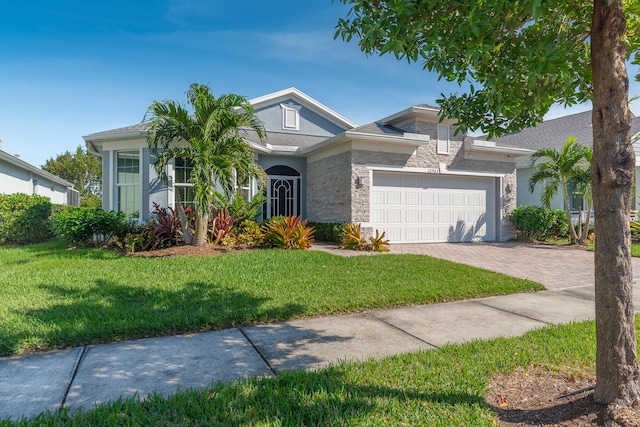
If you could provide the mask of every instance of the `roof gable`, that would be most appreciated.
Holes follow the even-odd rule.
[[[342,131],[349,130],[358,125],[295,88],[291,87],[286,89],[249,100],[249,101],[256,111],[257,115],[263,120],[268,131],[282,130],[281,119],[276,123],[270,115],[263,112],[282,108],[281,104],[285,106],[289,105],[294,108],[299,108],[301,119],[327,130],[328,134],[334,135]]]

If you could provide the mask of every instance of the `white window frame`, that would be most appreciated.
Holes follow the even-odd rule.
[[[280,104],[282,111],[282,126],[283,130],[299,130],[300,122],[299,114],[300,106],[296,106],[292,104],[287,105],[283,104]],[[292,112],[293,116],[289,116]],[[293,123],[288,119],[292,119]]]
[[[130,217],[141,220],[142,216],[142,176],[142,149],[136,150],[119,150],[114,152],[114,156],[115,162],[114,166],[115,174],[115,195],[117,210],[120,211],[120,188],[125,187],[133,187],[138,186],[138,197],[139,201],[138,206],[138,217]],[[118,155],[121,153],[136,153],[138,157],[138,182],[134,183],[119,183],[118,162]]]
[[[177,169],[176,162],[175,158],[171,161],[173,167],[172,171],[171,180],[172,185],[171,186],[173,190],[173,196],[171,202],[175,208],[175,201],[176,193],[178,192],[178,188],[182,187],[184,188],[189,187],[193,187],[193,184],[187,181],[183,182],[178,182],[177,178],[176,169]],[[184,169],[189,169],[186,165]],[[185,200],[181,200],[184,205]],[[190,168],[193,169],[193,167]]]
[[[449,131],[449,126],[445,124],[437,124],[437,154],[450,154]]]

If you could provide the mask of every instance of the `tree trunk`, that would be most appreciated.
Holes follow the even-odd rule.
[[[632,197],[635,157],[630,140],[631,115],[628,104],[628,79],[625,62],[626,49],[620,38],[625,32],[626,23],[621,0],[594,0],[591,40],[591,55],[594,93],[592,118],[593,130],[593,144],[592,185],[597,238],[595,252],[595,294],[597,341],[596,368],[597,384],[594,397],[598,402],[609,404],[640,405],[640,371],[636,350],[635,322],[632,295],[633,280],[630,252],[630,214]]]
[[[590,224],[592,207],[590,200],[587,205],[587,209],[585,218],[585,222],[580,237],[581,243],[583,243],[588,239],[589,233]]]
[[[208,215],[201,214],[197,214],[196,219],[195,231],[195,235],[193,241],[193,246],[204,246],[207,242]]]
[[[175,210],[178,214],[180,220],[183,233],[183,238],[186,245],[192,245],[193,241],[193,235],[189,227],[189,221],[183,208],[179,200],[179,195],[178,197],[178,202]]]

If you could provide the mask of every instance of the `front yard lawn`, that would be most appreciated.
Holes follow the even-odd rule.
[[[218,256],[157,258],[125,257],[103,249],[67,250],[61,242],[53,242],[22,247],[0,247],[0,294],[3,300],[0,310],[0,356],[153,336],[217,329],[297,318],[448,301],[544,289],[540,284],[442,260],[416,255],[388,255],[341,257],[315,251],[262,250],[231,253]]]

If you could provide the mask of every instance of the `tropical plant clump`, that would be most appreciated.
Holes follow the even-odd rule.
[[[183,232],[180,219],[173,208],[167,208],[159,206],[155,201],[153,204],[154,209],[152,213],[154,217],[142,225],[130,221],[123,228],[120,233],[115,236],[115,243],[126,253],[150,251],[156,250],[173,246],[183,243]]]
[[[388,252],[389,240],[385,239],[385,231],[380,234],[379,230],[375,230],[375,236],[370,237],[368,241],[362,236],[361,229],[361,224],[357,223],[352,223],[344,226],[342,236],[341,249],[347,249],[361,251]]]
[[[155,157],[154,166],[161,181],[168,184],[167,165],[176,158],[184,159],[191,167],[188,179],[194,192],[195,229],[193,235],[185,233],[186,244],[203,245],[207,242],[208,226],[211,219],[211,208],[216,200],[215,185],[219,186],[227,199],[231,201],[239,183],[249,182],[254,178],[262,187],[264,179],[264,173],[254,161],[252,149],[242,136],[246,129],[253,129],[261,140],[266,136],[261,122],[254,113],[252,105],[243,97],[233,94],[214,96],[208,86],[193,83],[187,93],[187,102],[193,109],[193,114],[180,103],[172,100],[152,103],[147,112],[144,121],[149,124],[148,146]],[[180,140],[184,145],[175,144]]]
[[[287,249],[308,249],[315,240],[314,236],[315,230],[309,226],[307,220],[303,220],[298,216],[291,216],[287,217],[273,217],[262,226],[264,237],[264,243],[265,247],[269,247]]]

